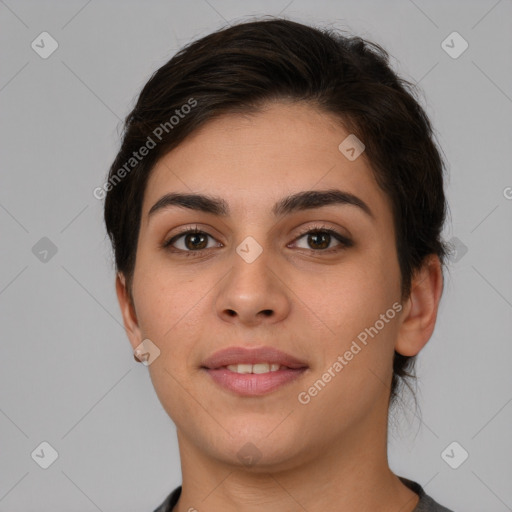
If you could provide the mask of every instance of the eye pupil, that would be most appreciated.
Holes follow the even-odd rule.
[[[202,249],[206,247],[207,243],[207,239],[205,235],[201,233],[193,233],[191,234],[187,234],[185,237],[185,244],[188,249]],[[197,243],[198,239],[202,239],[202,242]],[[192,241],[192,245],[189,245],[188,241]]]
[[[309,236],[309,240],[314,240],[313,244],[317,245],[321,245],[321,247],[314,247],[317,248],[323,249],[329,246],[330,233],[321,232],[317,232],[319,233],[310,234]],[[320,238],[323,238],[323,242],[317,240]]]

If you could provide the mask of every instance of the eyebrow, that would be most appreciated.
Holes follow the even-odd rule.
[[[348,205],[356,207],[372,218],[376,219],[369,206],[360,198],[350,193],[336,189],[304,191],[283,198],[273,205],[272,212],[276,218],[296,212],[314,209],[332,205]],[[212,214],[217,216],[226,217],[230,215],[230,208],[226,201],[221,198],[207,195],[190,193],[168,193],[161,197],[151,208],[148,213],[148,218],[158,212],[174,206]]]

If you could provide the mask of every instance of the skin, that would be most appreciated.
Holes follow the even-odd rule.
[[[150,339],[162,353],[148,368],[159,400],[177,427],[183,482],[177,512],[193,509],[215,512],[270,510],[295,511],[413,511],[419,498],[390,471],[387,458],[387,418],[394,349],[406,356],[418,354],[433,334],[443,283],[439,258],[431,255],[414,277],[410,297],[401,302],[399,270],[390,200],[378,186],[364,154],[351,162],[337,149],[348,133],[335,118],[307,104],[274,103],[253,115],[229,114],[211,121],[158,161],[150,176],[144,196],[131,303],[122,273],[117,275],[116,288],[127,333],[133,350],[145,339]],[[310,368],[298,379],[263,397],[242,397],[218,387],[201,368],[202,362],[217,350],[232,346],[254,347],[270,345],[306,361]],[[337,188],[358,196],[372,209],[374,219],[355,206],[336,204],[275,218],[270,211],[276,201],[296,192]],[[402,303],[402,310],[306,405],[300,404],[296,396],[313,385],[363,330],[374,324],[395,303]],[[147,217],[151,206],[167,192],[202,193],[224,198],[232,212],[226,218],[173,206]],[[175,242],[176,253],[161,246],[183,227],[197,227],[210,235],[208,248],[187,258],[178,250],[193,252],[195,246],[183,237]],[[353,240],[353,246],[345,248],[331,237],[327,254],[300,230],[322,224]],[[247,263],[235,250],[248,235],[256,239],[264,251],[253,263]],[[262,456],[251,468],[241,463],[236,453],[250,441]]]

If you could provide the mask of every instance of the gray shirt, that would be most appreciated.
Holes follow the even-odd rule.
[[[419,501],[413,512],[454,512],[440,505],[424,492],[423,488],[417,483],[403,477],[399,477],[404,484],[419,495]],[[182,487],[180,486],[172,491],[165,500],[154,512],[172,512],[173,507],[176,505],[180,496]]]

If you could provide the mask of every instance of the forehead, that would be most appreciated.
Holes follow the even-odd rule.
[[[391,214],[389,200],[377,184],[364,153],[354,160],[350,160],[340,151],[339,146],[350,134],[337,119],[306,104],[278,104],[266,106],[261,112],[253,114],[226,114],[207,123],[193,133],[178,146],[158,161],[151,172],[144,196],[143,217],[147,217],[149,210],[164,194],[172,192],[199,193],[225,198],[232,216],[247,211],[252,214],[269,213],[276,202],[283,196],[309,190],[339,189],[359,197],[379,215]]]

